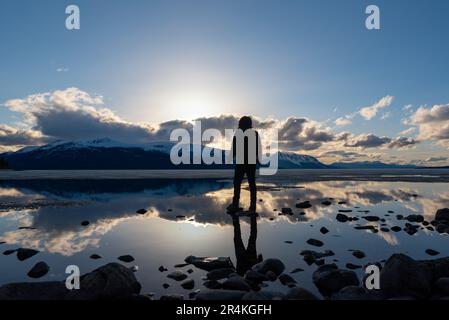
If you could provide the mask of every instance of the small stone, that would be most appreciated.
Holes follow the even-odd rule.
[[[50,268],[49,267],[46,263],[42,261],[43,262],[39,262],[33,266],[33,267],[27,274],[29,277],[34,278],[38,278],[42,277],[47,274]]]
[[[147,211],[146,209],[140,209],[136,211],[137,214],[141,214],[142,215],[148,212]]]
[[[359,269],[363,267],[360,265],[356,265],[351,263],[347,263],[346,265],[346,269],[347,268],[351,270]]]
[[[162,266],[161,266],[157,269],[161,272],[169,271],[168,270],[168,269]]]
[[[408,221],[411,222],[422,222],[424,221],[424,217],[421,215],[415,214],[411,214],[404,218]]]
[[[339,205],[346,204],[347,204],[347,201],[339,201],[338,203]]]
[[[90,257],[90,258],[95,260],[103,258],[99,255],[97,254],[92,254]]]
[[[176,218],[179,219],[184,219],[187,217],[184,215],[177,215]]]
[[[344,213],[348,213],[353,211],[350,209],[339,209],[338,212]]]
[[[254,271],[267,275],[267,272],[270,271],[274,273],[275,275],[279,275],[285,270],[285,266],[282,261],[278,260],[280,259],[268,258],[270,259],[266,259],[259,263],[255,264],[252,268]]]
[[[324,245],[324,243],[322,241],[315,239],[312,238],[306,241],[309,245],[320,247]]]
[[[325,200],[327,201],[323,201],[322,204],[323,205],[328,206],[332,204],[331,201]]]
[[[134,257],[133,257],[130,255],[121,255],[123,256],[119,256],[118,259],[118,260],[128,263],[133,262],[135,260]]]
[[[23,261],[30,258],[35,255],[39,253],[39,251],[32,249],[23,248],[19,248],[18,250],[17,248],[17,257],[19,261]]]
[[[174,268],[181,268],[186,266],[190,264],[188,263],[181,263],[183,264],[178,264],[174,265]]]
[[[292,209],[288,207],[285,207],[281,209],[281,213],[284,214],[292,215],[293,213]]]
[[[90,224],[89,221],[85,220],[87,221],[82,221],[81,224],[81,226],[88,226]]]
[[[292,241],[287,240],[285,241],[284,242],[284,243],[291,244],[294,242]]]
[[[416,229],[419,229],[415,226],[408,223],[406,223],[404,228],[403,230],[410,235],[414,235],[418,230]]]
[[[405,217],[403,215],[399,214],[397,215],[396,216],[397,220],[401,220]]]
[[[377,216],[364,216],[363,218],[368,221],[372,222],[376,222],[380,220],[381,219]]]
[[[164,289],[166,289],[170,287],[171,286],[167,283],[165,283],[162,285]]]
[[[342,222],[343,223],[348,221],[349,219],[349,217],[347,215],[340,213],[336,215],[336,219],[338,222]]]
[[[385,232],[389,232],[390,230],[390,229],[386,227],[382,227],[381,226],[380,231]]]
[[[402,228],[398,226],[395,226],[391,227],[391,230],[395,232],[398,232],[402,230]]]
[[[359,259],[361,259],[365,257],[366,256],[364,252],[360,250],[354,250],[352,253],[353,256]]]
[[[188,273],[190,274],[194,272],[194,270],[192,269],[188,269],[187,272]]]
[[[167,277],[176,281],[181,281],[187,278],[187,275],[181,271],[177,270],[176,270],[172,272],[168,274],[167,273]]]
[[[432,249],[428,249],[424,251],[426,252],[426,253],[431,256],[435,256],[441,253],[437,251]]]
[[[192,279],[188,279],[186,280],[181,283],[181,287],[187,290],[192,290],[194,288],[195,284],[194,280]]]
[[[3,253],[3,255],[10,255],[16,252],[18,250],[16,249],[12,249],[8,250],[5,250]]]
[[[326,234],[330,231],[325,227],[324,226],[320,228],[320,232],[323,234]]]
[[[305,201],[303,202],[298,203],[295,205],[297,209],[298,208],[304,209],[312,207],[312,204],[311,206],[310,201]]]

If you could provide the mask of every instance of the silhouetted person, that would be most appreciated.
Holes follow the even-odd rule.
[[[256,168],[259,161],[259,152],[261,151],[259,133],[252,129],[252,121],[250,117],[244,116],[239,120],[238,129],[242,129],[243,135],[238,135],[238,132],[234,135],[232,145],[232,156],[236,163],[234,175],[234,194],[232,203],[227,208],[230,213],[234,213],[239,211],[239,207],[241,184],[246,173],[246,176],[249,184],[250,194],[250,203],[249,212],[256,212],[257,189],[256,186]]]
[[[256,248],[257,230],[257,225],[256,216],[252,215],[250,219],[250,236],[249,236],[247,248],[243,244],[240,225],[240,220],[238,216],[233,216],[234,236],[234,243],[236,259],[236,269],[238,274],[242,276],[246,273],[247,270],[251,269],[253,265],[261,261],[262,261],[262,255],[258,256]]]

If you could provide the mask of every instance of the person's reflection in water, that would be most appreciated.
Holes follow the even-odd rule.
[[[242,276],[246,273],[247,270],[251,269],[253,265],[261,261],[262,261],[262,255],[257,255],[256,245],[257,235],[257,225],[256,216],[252,215],[250,218],[250,233],[247,247],[245,248],[242,238],[240,223],[239,217],[235,215],[232,216],[233,221],[234,231],[234,243],[236,259],[236,265],[237,273]]]

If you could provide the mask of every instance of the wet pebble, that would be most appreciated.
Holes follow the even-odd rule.
[[[320,228],[320,232],[323,234],[326,234],[330,231],[325,227],[324,226]]]
[[[29,277],[34,278],[40,278],[47,274],[50,268],[45,262],[41,261],[41,262],[36,263],[33,267],[27,274]]]
[[[364,252],[360,250],[354,250],[352,253],[353,256],[359,259],[361,259],[365,257],[366,256]]]
[[[428,249],[424,251],[426,252],[426,253],[431,256],[435,256],[441,253],[437,251],[432,249]]]
[[[133,257],[130,255],[121,255],[123,256],[119,256],[118,259],[119,260],[124,262],[129,263],[135,260],[134,257]]]
[[[324,245],[325,244],[321,241],[316,239],[311,238],[306,241],[309,245],[320,247]]]
[[[195,284],[194,280],[192,279],[188,279],[186,280],[181,283],[181,287],[187,290],[192,290],[194,288]]]
[[[35,255],[39,253],[39,251],[33,249],[23,248],[19,248],[17,251],[17,257],[19,261],[23,261],[30,258]]]
[[[94,259],[95,260],[103,258],[99,255],[97,254],[92,254],[91,256],[90,254],[90,259]]]
[[[181,281],[187,278],[187,275],[181,271],[177,270],[175,270],[168,274],[167,273],[167,277],[176,281]]]

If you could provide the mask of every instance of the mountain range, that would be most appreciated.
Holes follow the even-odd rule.
[[[6,160],[10,169],[19,170],[77,170],[88,169],[93,170],[136,169],[217,169],[229,168],[233,166],[216,164],[212,165],[201,164],[191,165],[173,165],[170,159],[170,151],[176,143],[170,142],[154,142],[146,144],[128,144],[115,141],[107,138],[83,141],[59,141],[41,146],[31,146],[23,148],[17,151],[0,154],[0,157]],[[317,169],[334,168],[355,169],[378,168],[413,168],[413,166],[406,166],[376,162],[361,162],[324,164],[314,157],[294,153],[278,152],[278,169]],[[224,161],[224,151],[216,148],[213,152],[221,152]],[[212,150],[211,148],[202,146],[202,151],[206,148]]]

